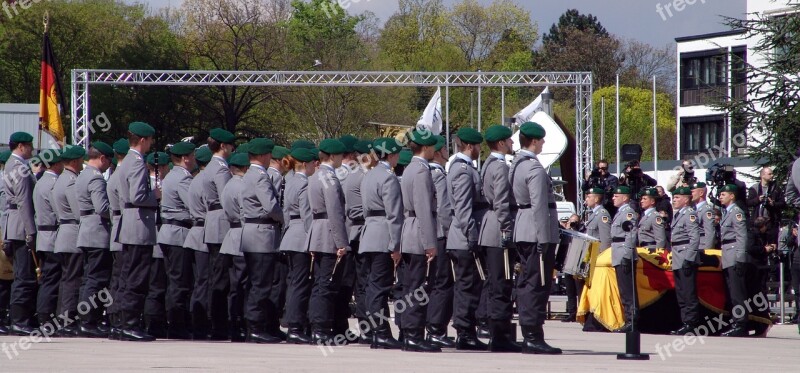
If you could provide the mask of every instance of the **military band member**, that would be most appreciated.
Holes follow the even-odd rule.
[[[347,254],[349,242],[345,224],[346,218],[344,206],[344,197],[341,185],[335,174],[335,169],[341,166],[342,158],[345,148],[340,141],[333,139],[324,139],[319,145],[320,168],[308,181],[308,196],[312,212],[312,224],[304,246],[311,252],[314,258],[313,272],[314,278],[309,304],[309,317],[312,329],[312,338],[315,343],[324,343],[332,338],[335,301],[340,284],[342,272],[335,264]]]
[[[36,184],[33,191],[33,200],[37,230],[36,250],[41,270],[36,310],[40,326],[51,320],[52,316],[58,313],[58,292],[62,271],[59,257],[54,252],[56,236],[58,225],[58,219],[51,199],[52,191],[58,177],[63,170],[63,164],[60,157],[59,151],[49,149],[41,152],[40,156],[47,168],[43,175]],[[5,312],[1,308],[0,312]]]
[[[612,265],[615,269],[620,298],[626,322],[618,331],[623,332],[631,331],[633,327],[634,316],[638,314],[638,300],[633,294],[635,284],[632,279],[635,261],[638,260],[638,254],[636,250],[637,230],[639,216],[634,210],[630,203],[631,189],[626,186],[619,186],[614,190],[613,201],[618,210],[613,220],[611,230]]]
[[[456,348],[460,350],[486,350],[488,346],[477,338],[477,324],[476,313],[481,293],[481,279],[479,275],[479,247],[478,243],[480,223],[484,214],[489,206],[481,194],[480,177],[472,162],[478,159],[483,136],[477,131],[471,128],[461,128],[456,135],[460,141],[459,150],[451,164],[448,176],[448,186],[450,190],[454,216],[447,236],[447,250],[454,267],[455,276],[453,325],[457,332]]]
[[[122,245],[116,239],[120,226],[121,210],[118,187],[121,174],[117,171],[122,162],[129,150],[129,143],[127,139],[118,139],[113,145],[117,166],[109,177],[106,186],[112,225],[110,233],[110,239],[109,247],[113,262],[111,271],[110,286],[110,292],[113,299],[122,299],[121,294],[119,293],[121,281],[122,253]],[[109,339],[119,339],[121,330],[120,309],[119,302],[114,302],[107,309],[110,327]]]
[[[673,209],[675,215],[671,223],[671,239],[672,267],[677,299],[680,309],[683,326],[679,329],[672,332],[673,335],[683,335],[694,331],[700,322],[699,306],[696,288],[697,272],[700,261],[699,248],[701,228],[697,214],[690,204],[692,191],[689,187],[679,187],[673,193]]]
[[[285,321],[288,325],[287,342],[294,344],[308,344],[312,342],[307,332],[308,326],[308,309],[312,283],[310,274],[311,268],[311,256],[304,244],[312,222],[312,215],[307,193],[308,179],[314,172],[314,157],[310,149],[296,148],[291,151],[291,155],[296,161],[293,176],[286,181],[284,193],[284,210],[289,219],[286,223],[287,228],[280,245],[280,250],[286,257],[288,266],[287,287],[285,311]]]
[[[698,182],[691,186],[692,198],[691,202],[694,206],[701,229],[700,231],[699,250],[718,248],[719,244],[716,239],[719,228],[715,220],[715,207],[706,201],[707,191],[706,183]]]
[[[157,241],[163,253],[167,278],[166,301],[166,308],[168,327],[168,334],[170,339],[190,339],[189,326],[191,317],[189,310],[192,287],[192,251],[183,247],[187,235],[192,226],[192,221],[188,206],[189,196],[189,188],[193,179],[191,171],[195,166],[195,145],[189,142],[180,142],[173,145],[169,150],[171,160],[174,166],[164,178],[162,185],[161,214],[162,224],[158,233]]]
[[[247,288],[246,263],[241,248],[243,225],[241,214],[242,208],[240,196],[246,187],[243,178],[250,165],[246,143],[238,147],[229,160],[229,166],[232,173],[232,179],[226,184],[220,199],[224,211],[231,227],[226,234],[221,247],[220,252],[224,259],[225,265],[229,268],[231,285],[229,299],[230,331],[232,342],[246,342],[247,332],[244,317],[244,311]]]
[[[0,279],[0,335],[7,335],[9,332],[9,324],[8,313],[9,309],[12,283],[13,283],[13,272],[10,279]],[[4,182],[0,187],[0,230],[4,230],[6,226],[6,198]],[[4,180],[4,167],[11,155],[11,150],[0,152],[0,179]],[[11,247],[8,246],[9,253],[11,253]],[[5,256],[5,249],[2,254]],[[3,235],[2,231],[0,231],[0,235]],[[11,260],[7,256],[6,260]],[[60,269],[60,265],[57,267]]]
[[[189,199],[187,204],[193,221],[193,225],[186,237],[183,247],[192,250],[194,262],[193,271],[194,282],[190,305],[190,310],[192,314],[192,327],[193,339],[198,340],[207,339],[209,330],[209,297],[210,293],[209,284],[210,268],[208,247],[204,242],[205,229],[204,229],[207,210],[204,193],[204,179],[207,175],[205,169],[212,158],[212,153],[208,146],[203,146],[195,150],[195,157],[199,170],[195,174],[189,188]]]
[[[651,250],[659,248],[666,248],[666,239],[665,222],[656,210],[656,201],[658,197],[658,191],[654,188],[647,188],[642,193],[640,200],[640,204],[642,211],[642,215],[639,221],[637,232],[638,236],[638,247],[645,247]]]
[[[286,341],[286,334],[281,331],[279,321],[283,313],[285,304],[286,284],[286,278],[288,274],[288,267],[282,255],[279,255],[273,273],[273,285],[270,297],[272,302],[276,305],[278,312],[278,318],[275,320],[271,320],[272,324],[267,327],[271,333],[279,336]],[[282,146],[275,146],[272,152],[272,158],[267,169],[268,174],[277,196],[279,204],[283,210],[283,201],[284,189],[286,180],[284,176],[287,172],[289,168],[293,168],[292,162],[289,149]],[[279,242],[285,227],[281,226],[281,234],[278,238]]]
[[[108,289],[112,266],[112,259],[109,251],[111,222],[111,216],[107,192],[107,184],[103,174],[110,165],[114,152],[112,146],[100,141],[91,144],[88,153],[88,160],[83,170],[75,181],[74,188],[78,203],[80,224],[78,230],[77,247],[83,251],[83,285],[81,289],[81,301],[90,304],[97,294]],[[91,309],[88,313],[81,315],[81,322],[80,331],[83,336],[95,338],[107,338],[109,329],[102,325],[104,308],[100,306]]]
[[[159,339],[167,338],[166,303],[166,295],[168,282],[164,260],[164,253],[157,242],[153,247],[153,251],[150,263],[148,286],[148,290],[145,303],[145,324],[147,334]],[[147,155],[146,160],[150,177],[150,187],[154,190],[161,190],[163,180],[169,170],[169,156],[163,152],[154,152]],[[162,222],[160,213],[157,213],[156,228],[156,238],[161,228]],[[160,207],[161,198],[156,201]]]
[[[160,191],[151,187],[147,168],[143,154],[147,153],[152,146],[155,129],[148,124],[141,122],[133,122],[128,126],[129,152],[117,170],[120,174],[120,181],[118,187],[120,203],[123,209],[120,226],[126,228],[118,230],[116,240],[123,245],[123,259],[121,278],[122,283],[120,305],[122,326],[121,339],[135,341],[151,341],[155,339],[139,328],[139,317],[143,315],[148,286],[150,261],[156,241],[156,212]]]
[[[6,200],[4,208],[5,214],[2,220],[2,232],[6,255],[13,261],[14,281],[11,286],[11,298],[10,302],[11,314],[11,333],[19,335],[26,335],[33,331],[34,322],[33,318],[36,307],[36,279],[35,266],[29,250],[35,250],[36,227],[34,218],[33,193],[35,179],[30,171],[27,160],[31,158],[33,147],[33,138],[30,134],[23,132],[15,132],[10,136],[9,143],[10,155],[5,167],[3,177],[3,189]]]
[[[64,163],[64,170],[59,176],[53,189],[52,198],[59,221],[59,226],[56,236],[55,252],[61,256],[62,262],[62,280],[60,285],[59,296],[62,311],[71,317],[77,315],[77,307],[80,301],[80,289],[83,276],[84,262],[82,250],[77,246],[80,211],[74,186],[76,180],[83,167],[83,158],[86,153],[83,147],[70,145],[65,148],[61,156]],[[80,334],[79,324],[75,323],[65,325],[61,332],[64,336],[76,336]]]
[[[748,297],[748,290],[747,283],[748,273],[752,273],[751,264],[747,262],[748,228],[745,213],[736,202],[737,185],[729,184],[720,189],[719,200],[723,207],[723,217],[720,223],[720,237],[722,252],[722,268],[728,291],[731,309],[737,308],[742,310],[741,314],[733,314],[733,327],[721,336],[734,337],[744,337],[748,336],[747,322],[749,314],[748,307],[745,303]]]

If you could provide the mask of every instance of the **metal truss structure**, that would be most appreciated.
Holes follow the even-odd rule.
[[[90,101],[90,85],[154,86],[284,86],[307,87],[388,87],[392,86],[419,87],[471,87],[482,88],[505,87],[571,87],[575,89],[576,130],[576,158],[577,180],[582,180],[583,170],[590,168],[593,162],[592,93],[592,74],[588,72],[390,72],[368,71],[198,71],[158,70],[112,70],[76,69],[71,71],[71,120],[74,144],[89,147],[91,132]],[[581,188],[576,184],[577,196],[582,196]],[[444,99],[449,109],[449,90]],[[446,123],[449,123],[449,110],[445,110]],[[576,204],[581,207],[580,199]],[[479,99],[478,112],[481,108]]]

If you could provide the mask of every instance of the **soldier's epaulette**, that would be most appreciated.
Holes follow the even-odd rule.
[[[695,213],[695,212],[694,208],[690,207],[687,207],[686,213]]]

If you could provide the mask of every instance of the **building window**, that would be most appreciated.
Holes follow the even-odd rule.
[[[726,53],[722,53],[717,50],[706,53],[696,54],[681,58],[680,74],[681,80],[681,88],[680,97],[682,106],[706,105],[723,102],[728,95],[727,89],[728,85],[728,59]]]
[[[681,124],[681,157],[706,152],[710,149],[715,149],[714,146],[721,146],[727,148],[724,117],[720,116],[716,116],[711,118],[683,120]]]

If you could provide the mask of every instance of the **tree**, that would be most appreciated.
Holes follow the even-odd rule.
[[[616,74],[621,70],[624,60],[619,41],[614,37],[592,32],[583,31],[578,28],[569,27],[560,29],[558,39],[563,42],[545,42],[539,54],[541,67],[548,71],[591,71],[593,75],[593,82],[595,87],[604,87],[614,84]]]
[[[628,39],[623,43],[622,52],[624,59],[620,80],[622,85],[647,89],[652,87],[652,76],[656,75],[657,90],[674,97],[676,89],[676,77],[675,64],[676,54],[674,44],[669,44],[662,48],[657,48],[651,45],[632,39]]]
[[[538,36],[537,25],[531,21],[530,13],[510,0],[495,0],[487,7],[483,7],[475,0],[465,0],[455,5],[448,18],[453,21],[452,38],[459,47],[469,65],[479,65],[488,58],[491,52],[496,49],[499,43],[504,42],[503,50],[513,49],[513,52],[531,51]]]
[[[550,44],[552,43],[564,45],[570,41],[565,34],[566,30],[575,29],[584,33],[601,37],[609,37],[609,34],[596,17],[590,14],[586,15],[581,14],[577,9],[569,9],[559,17],[558,23],[552,25],[548,33],[543,35],[543,44]]]

